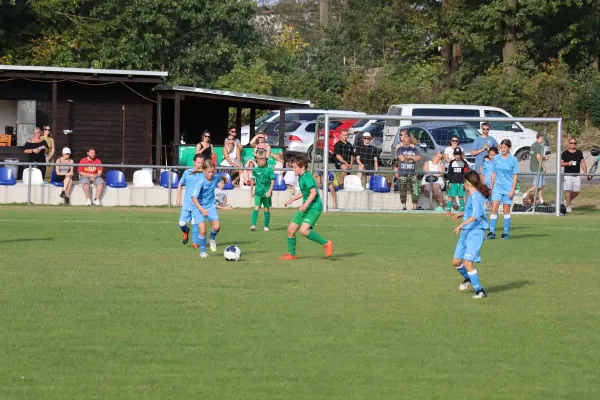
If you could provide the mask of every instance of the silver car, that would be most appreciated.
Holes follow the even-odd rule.
[[[401,127],[396,134],[390,148],[396,150],[396,145],[400,143],[400,130],[407,130],[415,137],[418,142],[421,155],[421,160],[417,165],[417,169],[422,169],[422,165],[433,158],[434,154],[438,151],[444,152],[445,149],[451,145],[451,140],[452,136],[458,136],[459,140],[459,146],[463,149],[464,153],[463,157],[470,163],[474,163],[474,157],[471,153],[474,140],[481,134],[469,124],[458,122],[424,122]],[[384,153],[382,151],[381,159],[394,159],[396,154]]]
[[[284,148],[286,149],[286,153],[296,155],[307,155],[311,152],[314,141],[316,125],[316,121],[291,121],[286,124],[284,140]],[[267,143],[273,146],[278,146],[279,122],[275,123],[270,123],[274,126],[260,125],[267,134]]]

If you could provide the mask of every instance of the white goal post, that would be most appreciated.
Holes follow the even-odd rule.
[[[561,160],[560,155],[562,151],[562,118],[534,118],[520,117],[516,118],[484,117],[449,117],[415,116],[379,115],[361,115],[359,119],[368,120],[388,121],[393,120],[397,121],[404,120],[409,120],[413,123],[418,122],[486,122],[527,123],[556,124],[556,184],[557,186],[555,196],[555,215],[560,217],[560,206],[562,203],[562,181]],[[326,114],[318,117],[317,128],[315,131],[314,144],[312,148],[312,152],[309,156],[311,160],[319,160],[321,156],[323,162],[322,174],[325,177],[329,176],[330,167],[329,163],[330,121],[335,120],[349,119],[348,115]],[[325,195],[322,197],[323,203],[323,212],[332,211],[329,207],[329,196]],[[323,153],[320,157],[317,153],[317,143],[322,142],[322,149]],[[320,131],[319,127],[322,121],[324,125],[324,130],[320,139]],[[397,128],[402,130],[402,125]]]

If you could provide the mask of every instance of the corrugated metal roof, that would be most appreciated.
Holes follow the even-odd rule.
[[[236,99],[247,102],[257,101],[262,102],[266,102],[276,104],[306,107],[310,107],[311,103],[310,100],[296,99],[271,96],[255,94],[226,91],[211,89],[182,86],[156,85],[154,89],[156,91],[170,91],[195,94],[199,96],[206,95],[209,97],[221,97],[231,99]]]
[[[121,70],[107,69],[68,68],[58,67],[34,66],[2,65],[0,65],[0,71],[42,72],[55,73],[65,73],[91,75],[113,75],[128,76],[167,77],[169,72],[157,71]]]

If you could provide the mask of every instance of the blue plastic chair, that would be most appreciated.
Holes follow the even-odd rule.
[[[275,174],[275,181],[273,189],[275,191],[283,191],[287,190],[287,186],[283,178],[283,175],[281,174]]]
[[[106,178],[106,182],[107,186],[114,188],[123,188],[127,187],[125,176],[123,172],[118,170],[111,170],[107,172]]]
[[[163,188],[168,188],[169,172],[167,171],[163,171],[160,175],[160,186],[165,187]],[[179,183],[179,177],[176,172],[171,172],[171,188],[177,188]]]
[[[223,189],[226,190],[232,190],[234,189],[234,185],[233,185],[231,176],[226,172],[222,172],[224,171],[216,173],[221,177],[226,179],[226,181]]]
[[[16,181],[13,170],[9,168],[5,167],[0,167],[0,185],[15,185]]]
[[[384,193],[390,192],[390,188],[388,186],[386,178],[384,176],[374,175],[370,177],[369,185],[369,189],[375,192]]]
[[[56,179],[57,173],[56,175],[56,171],[53,167],[51,175],[51,183],[53,186],[60,187],[64,187],[64,183],[62,182],[57,182]]]

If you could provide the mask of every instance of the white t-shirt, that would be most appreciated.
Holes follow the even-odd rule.
[[[294,171],[286,171],[284,177],[284,181],[286,185],[291,185],[295,187],[299,186],[298,185],[298,180],[296,174],[295,175]]]
[[[452,160],[454,159],[454,148],[450,146],[448,146],[444,151],[444,155],[448,155],[449,159]],[[445,160],[446,157],[444,157],[444,165],[446,165],[447,167],[448,163]],[[464,150],[462,147],[458,146],[462,151],[464,157]]]

